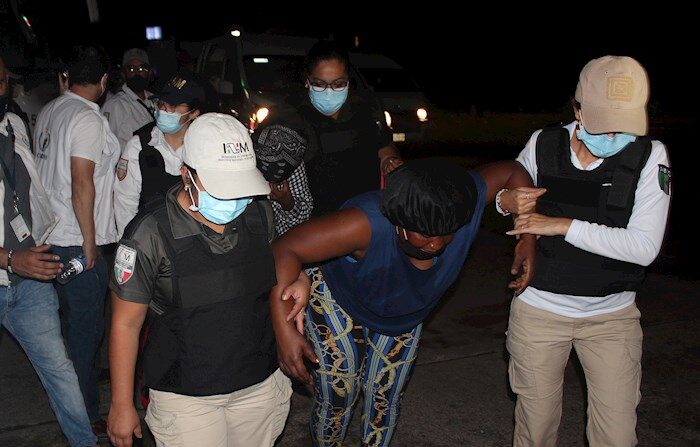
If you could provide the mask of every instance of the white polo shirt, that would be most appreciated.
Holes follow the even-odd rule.
[[[670,202],[670,196],[661,189],[658,178],[659,165],[670,166],[666,148],[660,141],[653,140],[650,156],[640,175],[636,190],[632,213],[626,228],[616,228],[574,219],[565,237],[566,242],[583,250],[606,257],[645,266],[649,265],[659,253],[664,235]],[[540,290],[530,286],[518,297],[530,305],[563,316],[575,318],[582,318],[618,311],[635,302],[636,292],[626,291],[601,297],[590,297],[560,294]],[[538,130],[532,136],[516,160],[524,166],[536,184],[537,175],[536,150],[537,137],[542,130]],[[578,169],[584,169],[573,150],[571,150],[571,163]],[[603,159],[599,159],[585,167],[588,172],[602,165]],[[576,121],[565,126],[571,138],[575,129]]]
[[[153,94],[145,90],[145,100],[141,100],[125,83],[119,92],[105,101],[102,107],[102,112],[107,118],[110,128],[118,138],[121,150],[123,150],[127,143],[133,136],[134,132],[150,122],[154,122],[154,115],[155,107],[152,100],[147,99]]]
[[[118,241],[112,203],[112,196],[116,164],[119,157],[119,144],[116,136],[112,133],[104,116],[100,113],[98,105],[69,91],[47,104],[39,114],[35,128],[34,148],[37,170],[48,195],[54,212],[60,219],[59,223],[47,240],[48,243],[63,247],[83,245],[83,238],[73,209],[72,197],[71,156],[92,160],[95,164],[93,179],[95,188],[94,220],[97,246]]]
[[[139,162],[139,156],[142,149],[141,142],[138,136],[133,136],[124,147],[118,166],[118,171],[127,170],[120,181],[119,171],[114,181],[114,208],[118,233],[121,239],[125,228],[137,213],[142,187],[142,177]],[[175,149],[171,148],[165,139],[163,132],[155,125],[152,130],[149,145],[153,146],[163,157],[166,173],[179,176],[182,163],[182,153],[181,146]]]

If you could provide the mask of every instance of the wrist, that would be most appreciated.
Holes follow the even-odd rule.
[[[6,266],[6,270],[11,274],[13,274],[14,273],[12,267],[12,257],[14,252],[15,251],[11,249],[7,251]]]
[[[502,194],[509,191],[507,188],[502,188],[504,189],[499,190],[495,198],[495,204],[497,212],[503,216],[507,216],[511,214],[511,212],[503,205],[502,200]]]
[[[566,236],[572,224],[573,220],[569,218],[561,218],[560,223],[560,230],[559,234],[563,235],[561,236]]]
[[[113,399],[111,402],[111,407],[115,409],[117,411],[127,411],[133,409],[131,408],[135,409],[133,402],[129,400]]]

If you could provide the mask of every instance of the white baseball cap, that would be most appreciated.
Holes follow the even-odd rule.
[[[196,118],[190,125],[184,137],[183,154],[183,162],[195,170],[206,191],[215,198],[227,200],[260,195],[270,194],[269,184],[257,168],[254,149],[248,130],[232,116],[218,113],[207,113]]]

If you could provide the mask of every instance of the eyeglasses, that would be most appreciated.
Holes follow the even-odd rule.
[[[338,79],[328,83],[322,80],[318,79],[309,79],[307,80],[313,91],[320,92],[324,91],[329,88],[337,92],[345,90],[349,84],[349,80],[345,79]]]
[[[150,67],[151,66],[143,64],[145,65],[127,65],[125,68],[127,72],[132,73],[137,73],[135,72],[142,73],[146,73],[150,72]]]

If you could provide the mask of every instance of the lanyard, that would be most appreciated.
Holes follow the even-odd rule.
[[[18,206],[18,197],[16,193],[16,187],[15,178],[13,174],[6,164],[3,158],[0,156],[0,165],[2,165],[2,169],[6,180],[9,187],[12,192],[13,196],[13,202],[14,208],[16,213],[19,213]],[[12,146],[8,149],[14,151],[14,142],[15,138],[13,130],[8,122],[7,127],[8,137]]]
[[[155,122],[154,114],[154,110],[152,110],[139,98],[137,98],[137,102],[148,112],[150,117],[151,117],[152,122]]]

